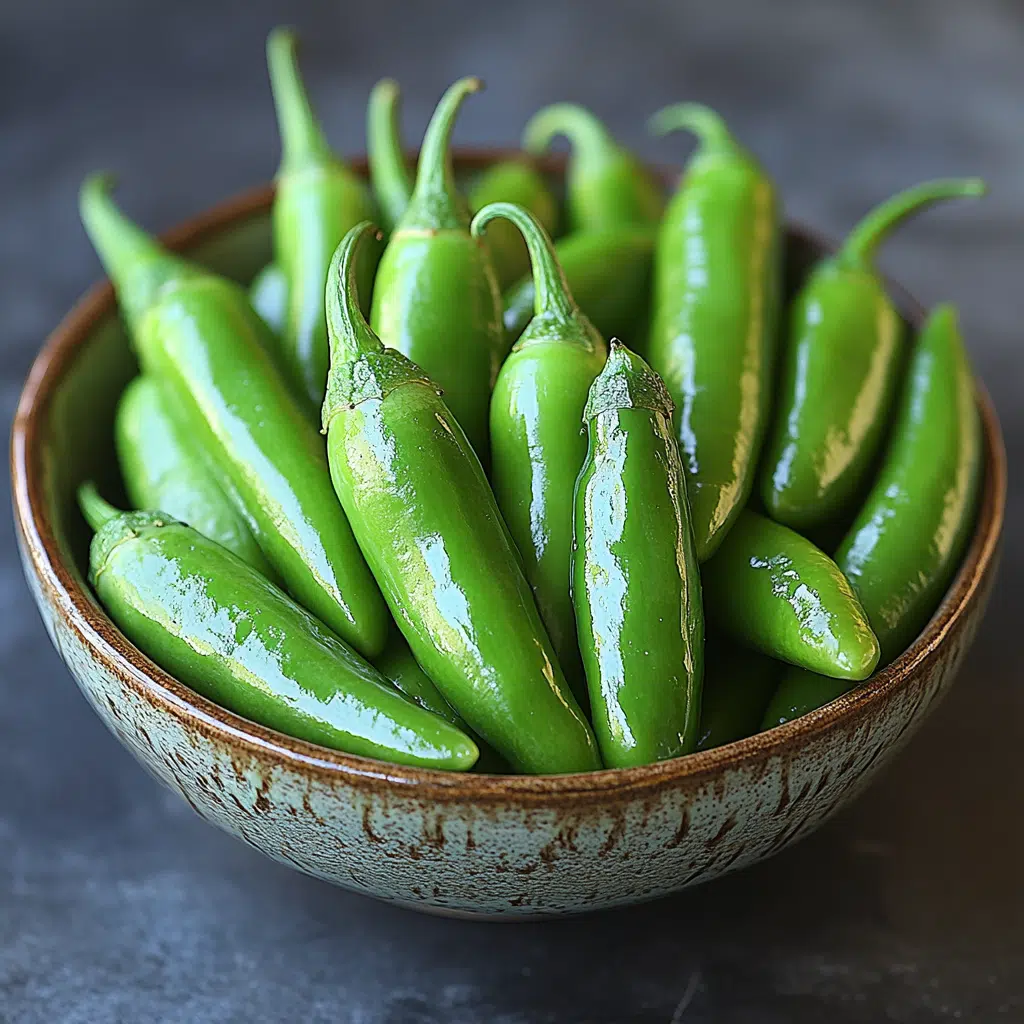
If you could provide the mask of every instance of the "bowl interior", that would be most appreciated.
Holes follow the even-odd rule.
[[[98,614],[102,615],[84,581],[87,574],[89,532],[78,511],[74,493],[83,479],[95,479],[103,492],[126,507],[113,447],[113,421],[118,397],[138,368],[108,285],[100,285],[88,295],[58,330],[34,368],[22,400],[14,433],[14,473],[26,476],[28,499],[15,492],[21,518],[32,518],[45,548],[51,535],[50,560],[64,567],[71,579],[63,583],[72,598],[64,603],[79,607],[81,599],[72,592],[79,586]],[[271,257],[270,208],[272,189],[266,186],[221,205],[165,236],[167,243],[240,283],[247,283]],[[978,530],[968,561],[973,560],[972,581],[980,577],[992,556],[1000,528],[1005,474],[998,424],[986,398],[981,398],[989,450],[986,495]],[[830,251],[828,243],[798,226],[789,226],[786,237],[786,291],[792,293],[812,263]],[[329,767],[344,764],[348,771],[360,771],[349,761],[368,767],[375,763],[332,753],[297,741],[287,741],[282,748],[308,761],[322,753]],[[457,154],[456,167],[464,177],[509,154],[502,151]],[[229,724],[236,736],[262,735],[268,732],[217,708],[206,719]],[[891,294],[911,328],[920,325],[924,313],[902,290],[890,282]],[[155,675],[158,685],[163,674],[132,649],[128,658],[136,679],[147,681]],[[563,162],[555,158],[545,167],[559,184]],[[685,763],[709,762],[709,753],[683,759]],[[674,172],[661,173],[667,188],[674,179]],[[740,742],[763,747],[765,737]],[[964,586],[958,600],[965,601],[970,586]],[[131,646],[125,642],[115,645],[122,653]],[[208,704],[196,695],[195,708]],[[19,464],[19,435],[24,447]],[[528,779],[515,780],[529,787]]]

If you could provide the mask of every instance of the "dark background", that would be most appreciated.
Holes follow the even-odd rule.
[[[1018,646],[1024,545],[1020,488],[1012,479],[1003,572],[989,615],[956,689],[898,761],[865,797],[816,835],[769,863],[653,906],[565,922],[500,926],[435,920],[372,902],[289,872],[208,826],[145,775],[92,715],[49,644],[21,578],[9,520],[0,532],[0,1021],[25,1022],[339,1021],[366,1024],[609,1022],[1024,1021],[1024,759],[1024,702]],[[572,98],[591,105],[644,156],[680,162],[689,143],[645,139],[642,120],[666,101],[694,97],[718,106],[782,185],[790,214],[839,234],[872,203],[920,178],[980,172],[993,187],[990,199],[923,217],[887,245],[882,263],[924,301],[957,301],[976,366],[996,396],[1014,468],[1024,448],[1022,294],[1024,287],[1024,10],[1017,0],[886,2],[542,3],[270,3],[0,0],[0,397],[8,423],[31,360],[48,331],[100,271],[76,217],[75,192],[84,172],[106,166],[122,174],[121,200],[144,224],[158,230],[274,173],[278,144],[263,60],[265,31],[285,19],[304,31],[307,79],[333,140],[348,155],[363,149],[364,100],[377,77],[395,74],[406,89],[406,136],[415,142],[441,89],[460,74],[479,73],[490,88],[467,103],[456,132],[458,142],[511,143],[532,111],[549,101]]]

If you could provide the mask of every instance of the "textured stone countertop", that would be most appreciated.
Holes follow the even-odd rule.
[[[406,88],[406,132],[415,138],[442,88],[460,74],[478,73],[489,91],[467,104],[457,132],[459,142],[510,142],[536,107],[563,97],[591,104],[645,157],[680,160],[688,143],[645,139],[642,119],[665,101],[696,97],[719,107],[780,182],[791,214],[838,234],[875,200],[919,179],[969,171],[989,178],[992,198],[924,217],[886,246],[882,263],[925,302],[958,302],[973,358],[999,406],[1010,452],[1011,492],[1002,575],[985,625],[954,691],[894,765],[856,804],[812,837],[766,864],[655,905],[564,922],[496,926],[421,917],[300,877],[211,828],[143,772],[90,712],[47,639],[22,579],[9,518],[0,531],[0,1022],[310,1022],[374,1024],[796,1022],[1024,1020],[1024,757],[1024,690],[1016,634],[1024,593],[1024,541],[1019,466],[1024,440],[1024,11],[1009,0],[872,2],[539,3],[324,4],[35,0],[0,12],[0,397],[8,423],[31,359],[46,334],[99,270],[76,217],[75,192],[84,172],[100,166],[119,171],[127,210],[159,229],[273,173],[278,146],[263,62],[264,33],[280,19],[304,30],[310,87],[340,149],[361,151],[364,102],[376,77],[395,74]]]

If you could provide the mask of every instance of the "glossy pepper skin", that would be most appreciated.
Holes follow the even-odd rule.
[[[880,667],[889,664],[911,644],[933,613],[962,561],[975,521],[983,462],[981,426],[975,398],[974,380],[953,307],[941,306],[931,314],[913,350],[890,443],[880,472],[851,529],[839,547],[835,558],[865,609],[881,646]],[[814,674],[791,672],[782,680],[765,720],[766,729],[824,705],[844,692]]]
[[[554,235],[558,224],[558,204],[544,176],[528,160],[508,160],[493,165],[482,172],[469,191],[468,199],[471,211],[477,213],[493,202],[512,203],[525,209],[533,215],[549,235]],[[509,222],[497,221],[492,223],[485,239],[492,258],[499,287],[503,289],[514,283],[530,270],[531,262],[527,247],[519,230]]]
[[[90,581],[104,607],[131,642],[169,672],[207,698],[251,720],[295,737],[354,754],[423,767],[466,770],[478,759],[475,743],[447,722],[406,700],[372,667],[273,584],[225,548],[160,512],[118,513],[87,484],[79,494],[83,513],[96,533],[92,541]]]
[[[127,386],[118,404],[115,419],[115,446],[128,499],[136,509],[158,511],[186,523],[204,536],[221,544],[263,575],[277,582],[276,575],[263,554],[244,518],[234,506],[189,439],[170,414],[158,382],[148,376],[139,376]]]
[[[386,607],[332,490],[322,440],[302,413],[268,356],[267,330],[239,286],[171,254],[124,217],[111,200],[109,179],[96,175],[86,180],[80,196],[82,219],[117,290],[144,372],[160,381],[169,410],[245,518],[266,557],[293,596],[364,656],[372,658],[382,651],[389,623]]]
[[[604,365],[607,354],[606,343],[575,303],[554,254],[552,241],[537,218],[524,209],[504,202],[482,208],[472,222],[473,235],[491,232],[498,217],[521,232],[529,249],[536,289],[535,314],[499,372],[490,407],[491,479],[498,505],[523,560],[525,573],[565,674],[581,700],[586,692],[579,656],[570,586],[575,483],[587,454],[587,440],[580,427],[591,386]]]
[[[709,618],[730,637],[769,656],[832,677],[858,681],[869,677],[879,660],[879,646],[863,608],[842,572],[826,554],[795,532],[749,510],[744,510],[704,571],[704,599]]]
[[[779,204],[775,187],[756,161],[733,137],[716,113],[698,104],[680,104],[663,109],[651,119],[651,129],[659,134],[686,127],[697,134],[700,143],[662,220],[655,252],[653,318],[647,355],[653,368],[661,374],[675,402],[677,435],[686,469],[698,558],[703,562],[713,554],[746,503],[752,489],[770,411],[781,282]]]
[[[282,362],[294,392],[306,402],[315,419],[324,398],[328,365],[328,348],[323,299],[327,272],[336,244],[354,224],[375,216],[374,202],[365,182],[333,154],[314,115],[297,66],[295,33],[275,28],[267,39],[267,59],[282,142],[282,153],[272,214],[275,257],[287,280],[287,311],[281,335]],[[362,269],[364,294],[368,296],[372,278],[372,263],[367,262]]]
[[[473,772],[495,774],[511,774],[511,768],[496,752],[479,738],[445,699],[417,662],[403,636],[397,628],[393,628],[384,651],[374,662],[374,667],[397,689],[415,703],[451,723],[475,743],[479,751],[479,756],[473,767]]]
[[[604,338],[618,337],[637,349],[646,344],[647,332],[641,328],[649,303],[655,236],[654,228],[628,225],[596,231],[579,232],[560,239],[555,245],[555,252],[571,292],[580,308]],[[517,339],[534,315],[535,293],[533,275],[528,275],[506,291],[503,300],[503,322],[509,345]]]
[[[270,262],[260,271],[250,284],[249,295],[252,306],[278,340],[284,329],[288,311],[288,284],[284,273],[276,263]]]
[[[449,146],[454,120],[464,98],[483,87],[477,78],[465,78],[452,85],[442,98],[427,129],[419,161],[416,182],[410,204],[396,225],[379,265],[373,295],[371,322],[382,343],[406,355],[443,389],[445,401],[478,453],[486,457],[488,449],[488,410],[490,394],[505,349],[501,321],[500,295],[487,246],[470,236],[468,207],[456,190]]]
[[[413,702],[439,716],[464,731],[468,731],[468,727],[458,714],[444,698],[416,661],[402,634],[395,627],[390,634],[383,653],[374,660],[374,667],[397,689]]]
[[[767,730],[802,716],[837,699],[852,688],[852,684],[846,680],[826,677],[806,669],[791,667],[784,674],[773,693],[764,712],[760,730]]]
[[[334,487],[395,618],[418,663],[465,721],[519,772],[562,773],[596,769],[600,763],[592,732],[566,684],[483,470],[462,429],[422,370],[399,353],[384,347],[359,312],[353,270],[356,248],[372,229],[368,223],[350,232],[334,257],[326,299],[332,351],[331,373],[323,418]]]
[[[626,225],[656,225],[664,208],[664,195],[659,184],[636,157],[616,141],[602,122],[586,109],[572,103],[557,103],[544,108],[533,116],[524,129],[521,146],[528,153],[537,157],[544,153],[555,136],[565,135],[573,147],[567,171],[567,195],[570,231],[599,230]]]
[[[591,716],[606,767],[631,767],[678,756],[696,749],[700,716],[704,631],[700,578],[689,520],[684,473],[672,427],[672,401],[660,378],[637,356],[613,338],[606,365],[593,384],[584,414],[588,435],[588,453],[576,487],[572,581],[579,642],[590,695]]]
[[[734,643],[718,642],[707,646],[698,750],[710,749],[745,738],[759,731],[766,708],[776,690],[783,667],[780,663]]]
[[[869,213],[848,237],[836,256],[826,259],[815,268],[793,302],[772,437],[767,448],[761,487],[763,504],[771,518],[804,532],[826,524],[860,499],[885,438],[898,391],[905,354],[903,323],[874,267],[874,253],[889,231],[909,216],[940,200],[984,194],[984,184],[974,178],[928,182],[896,195]]]

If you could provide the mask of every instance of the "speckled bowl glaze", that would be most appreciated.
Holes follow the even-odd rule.
[[[961,570],[932,621],[905,655],[860,688],[801,720],[724,747],[648,767],[560,777],[505,777],[451,774],[401,767],[325,750],[260,727],[203,699],[141,654],[113,626],[84,583],[88,536],[72,499],[79,481],[94,476],[113,497],[121,494],[112,452],[112,421],[117,396],[137,370],[106,282],[81,299],[45,344],[24,387],[13,428],[11,458],[15,515],[25,572],[51,639],[99,716],[137,759],[203,817],[284,864],[348,888],[421,910],[509,918],[569,914],[655,898],[751,864],[804,837],[860,792],[904,745],[952,682],[982,617],[996,569],[1006,484],[1005,456],[998,421],[983,388],[977,389],[987,443],[984,495],[975,536]],[[268,258],[270,187],[225,203],[169,234],[166,241],[240,280],[247,281]],[[802,228],[789,228],[789,270],[795,276],[827,247]],[[456,163],[469,174],[508,153],[460,153]],[[921,310],[896,287],[892,289],[910,323],[920,322]],[[562,165],[553,160],[547,168],[557,177]]]

